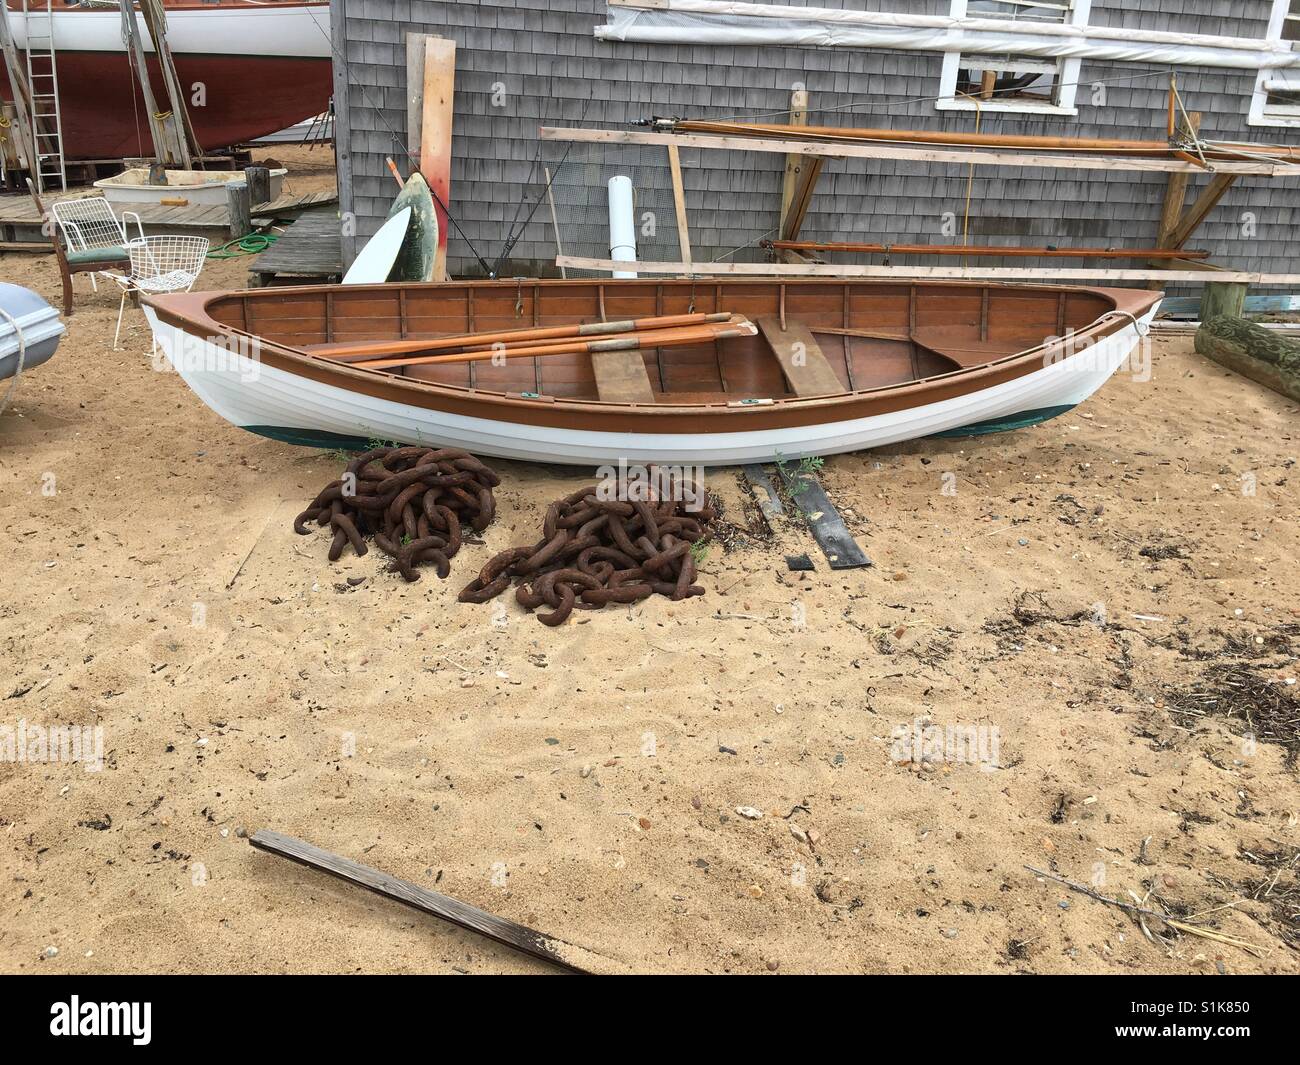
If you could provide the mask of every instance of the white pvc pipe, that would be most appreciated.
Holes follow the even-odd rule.
[[[621,175],[610,179],[608,183],[608,201],[610,244],[610,259],[617,262],[635,262],[637,258],[635,226],[633,204],[633,187],[629,177]],[[613,278],[635,278],[639,275],[633,271],[611,271]]]

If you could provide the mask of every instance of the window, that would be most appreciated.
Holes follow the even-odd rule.
[[[1249,119],[1250,125],[1300,127],[1300,68],[1265,68],[1259,72],[1251,102]],[[1274,0],[1267,36],[1270,43],[1293,42],[1300,41],[1300,0]]]
[[[944,56],[939,99],[935,106],[941,110],[981,110],[1019,113],[1071,115],[1078,114],[1074,104],[1080,63],[1079,59],[1048,59],[1007,54],[969,54],[949,52]],[[966,17],[1014,22],[1017,29],[1032,31],[1034,22],[1086,26],[1091,0],[952,0],[951,15],[955,18]]]

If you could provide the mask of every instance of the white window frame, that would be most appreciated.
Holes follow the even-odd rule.
[[[1300,70],[1292,69],[1263,68],[1258,73],[1251,99],[1248,120],[1248,125],[1270,127],[1300,128],[1300,105],[1290,106],[1269,106],[1268,99],[1270,92],[1284,86],[1300,93]],[[1267,33],[1267,40],[1276,45],[1285,46],[1289,43],[1283,40],[1282,33],[1290,8],[1290,0],[1273,0],[1273,6]]]
[[[957,93],[958,76],[963,64],[963,52],[945,52],[941,72],[939,98],[935,104],[936,110],[973,111],[1062,116],[1068,117],[1077,116],[1078,110],[1075,105],[1081,58],[1061,58],[1054,60],[1026,60],[1023,64],[1003,65],[1004,69],[1041,70],[1055,75],[1055,102],[1020,99],[1002,99],[976,100]],[[1087,27],[1092,0],[1057,0],[1057,3],[1071,3],[1065,24],[1081,27]],[[951,0],[951,18],[965,18],[968,13],[968,0]],[[1008,20],[1007,25],[1014,30],[1023,29],[1025,23]],[[979,57],[973,56],[965,65],[978,65]],[[979,69],[995,69],[997,65],[988,62]],[[1033,7],[1032,0],[1012,0]]]

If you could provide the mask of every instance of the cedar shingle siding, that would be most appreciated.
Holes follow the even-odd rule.
[[[644,259],[678,259],[666,157],[661,147],[575,145],[561,168],[566,145],[536,139],[542,124],[621,128],[650,115],[782,120],[794,83],[807,84],[813,124],[885,125],[954,130],[974,129],[973,113],[935,111],[942,58],[936,53],[766,47],[707,47],[596,42],[592,30],[607,19],[604,0],[481,0],[469,4],[422,0],[332,0],[336,47],[346,52],[346,66],[336,61],[337,137],[343,164],[342,207],[356,213],[358,235],[370,235],[382,221],[396,191],[383,157],[401,158],[406,135],[405,34],[408,29],[453,38],[457,54],[451,209],[465,235],[452,228],[448,266],[457,276],[482,273],[469,243],[491,264],[502,256],[508,232],[521,231],[500,275],[553,275],[556,249],[545,199],[525,226],[522,222],[544,191],[541,166],[557,171],[554,188],[565,254],[606,257],[605,181],[626,172],[637,189],[637,214],[654,213],[654,235],[642,237],[640,255]],[[978,243],[1153,245],[1165,184],[1164,174],[978,167],[970,184],[969,234]],[[806,239],[930,243],[959,241],[969,185],[966,167],[871,160],[828,160],[801,235]],[[758,249],[731,250],[768,235],[777,223],[784,158],[775,154],[681,150],[692,241],[696,260],[763,261]],[[982,131],[1096,137],[1163,138],[1168,72],[1146,65],[1084,61],[1074,117],[985,114]],[[1294,271],[1300,180],[1242,177],[1190,242],[1224,266],[1272,272]],[[1270,10],[1268,0],[1093,0],[1092,24],[1264,38]],[[1300,144],[1300,130],[1247,125],[1254,71],[1198,68],[1179,72],[1180,90],[1189,109],[1203,112],[1203,136]],[[947,0],[815,0],[811,5],[947,14]],[[1242,214],[1255,214],[1255,236],[1241,236]],[[1105,82],[1105,105],[1092,102],[1097,82]],[[957,233],[943,233],[945,214],[956,219]],[[504,87],[504,106],[492,106],[496,88]]]

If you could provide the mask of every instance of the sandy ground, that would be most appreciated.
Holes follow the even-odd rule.
[[[77,279],[79,306],[57,357],[29,375],[0,423],[0,524],[10,551],[0,603],[0,725],[102,725],[105,766],[0,763],[0,968],[24,972],[543,972],[546,966],[251,848],[244,837],[258,827],[284,831],[589,948],[608,971],[1280,973],[1299,969],[1297,855],[1296,688],[1300,436],[1295,405],[1198,357],[1187,338],[1157,340],[1150,381],[1119,375],[1079,411],[1031,430],[967,441],[931,441],[828,460],[822,479],[876,566],[833,574],[798,523],[762,530],[733,470],[709,478],[736,529],[704,559],[704,598],[607,609],[550,631],[510,603],[503,620],[454,596],[491,552],[533,538],[545,505],[581,480],[566,470],[503,462],[499,521],[456,559],[451,580],[404,584],[372,555],[327,563],[325,536],[296,537],[290,519],[339,468],[338,457],[258,439],[222,422],[173,374],[151,370],[143,318],[131,311],[127,351],[109,350],[117,300]],[[1177,933],[1034,876],[1027,864],[1214,929],[1259,949]],[[982,760],[949,748],[922,765],[896,735],[976,728]],[[5,254],[0,276],[58,296],[52,260]],[[205,287],[240,286],[243,262],[212,263]],[[784,555],[805,551],[818,562],[811,574],[787,573]]]

